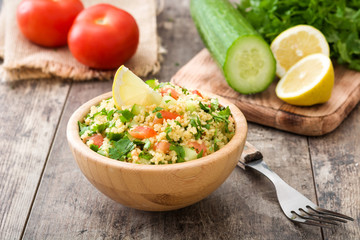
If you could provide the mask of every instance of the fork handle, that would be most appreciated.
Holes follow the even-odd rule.
[[[240,161],[244,164],[246,164],[250,162],[258,160],[263,158],[263,156],[260,151],[253,146],[253,145],[246,141],[243,152],[242,151],[241,157],[239,161]]]
[[[262,153],[255,147],[253,145],[246,141],[243,152],[240,159],[239,160],[238,166],[245,168],[245,166],[253,169],[261,173],[267,177],[268,179],[274,183],[282,184],[284,183],[286,184],[276,173],[272,171],[264,161],[262,161],[263,157]]]

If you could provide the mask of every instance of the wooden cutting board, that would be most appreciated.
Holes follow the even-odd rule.
[[[208,91],[228,99],[238,106],[244,114],[248,121],[303,135],[314,136],[319,136],[333,131],[344,119],[356,105],[360,100],[360,72],[352,71],[340,65],[335,65],[335,85],[330,100],[326,103],[308,107],[299,107],[290,105],[277,98],[275,94],[276,79],[267,90],[261,93],[250,95],[243,95],[235,91],[228,86],[219,68],[212,58],[207,50],[203,49],[176,73],[171,80],[173,83],[187,88]]]

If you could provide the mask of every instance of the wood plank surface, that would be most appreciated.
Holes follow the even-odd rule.
[[[261,93],[250,95],[242,95],[230,88],[224,78],[220,69],[214,61],[207,50],[203,49],[188,63],[176,73],[172,80],[173,83],[189,88],[202,90],[215,93],[226,98],[236,104],[243,112],[245,116],[249,121],[303,135],[314,136],[323,135],[332,131],[336,128],[356,105],[360,100],[360,72],[351,71],[340,65],[335,65],[335,85],[330,100],[324,104],[317,105],[310,107],[299,107],[290,105],[285,103],[275,96],[276,79],[267,90]]]
[[[310,147],[310,151],[312,158],[316,187],[318,194],[319,205],[325,208],[334,210],[353,217],[355,221],[330,230],[324,229],[324,239],[360,239],[360,147],[360,105],[358,105],[341,126],[332,133],[324,137],[309,138]]]
[[[0,239],[19,239],[21,235],[29,213],[41,176],[44,167],[46,163],[47,157],[66,98],[70,83],[56,81],[27,81],[14,84],[0,83],[0,131],[1,135],[0,140],[0,154],[1,158],[0,165]]]

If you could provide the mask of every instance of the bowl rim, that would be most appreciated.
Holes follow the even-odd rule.
[[[241,142],[245,143],[247,135],[247,122],[243,114],[234,104],[220,96],[205,91],[201,91],[204,95],[212,98],[216,97],[221,105],[229,107],[235,121],[235,133],[231,140],[223,147],[217,151],[201,158],[186,162],[171,164],[155,165],[137,164],[121,161],[100,155],[89,148],[81,139],[79,135],[78,122],[82,120],[90,110],[91,106],[96,105],[105,99],[112,97],[112,92],[108,92],[100,95],[88,101],[75,110],[68,121],[66,133],[69,146],[76,149],[89,160],[96,162],[96,163],[106,165],[113,168],[134,171],[169,171],[169,170],[173,171],[182,170],[188,168],[199,167],[205,164],[209,164],[226,155],[226,152],[232,152],[236,148],[241,146]]]

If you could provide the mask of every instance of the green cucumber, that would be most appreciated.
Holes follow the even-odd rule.
[[[230,87],[243,94],[248,94],[257,93],[265,90],[271,83],[275,77],[276,64],[275,59],[268,44],[256,31],[241,14],[241,13],[234,8],[228,0],[191,0],[190,8],[192,17],[199,33],[205,45],[208,49],[213,57],[220,66],[223,72],[225,78]]]
[[[135,115],[137,115],[141,113],[141,111],[146,109],[144,106],[136,104],[134,104],[131,110],[131,114],[132,113]]]
[[[196,151],[195,150],[188,147],[183,147],[185,155],[184,158],[185,161],[189,161],[192,160],[197,159],[197,155],[198,155]]]

